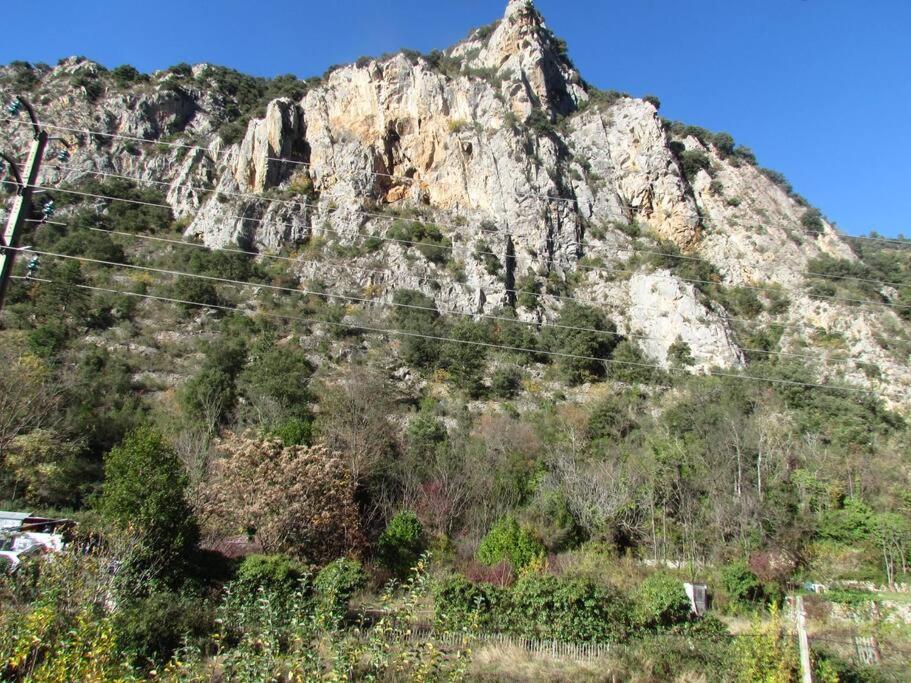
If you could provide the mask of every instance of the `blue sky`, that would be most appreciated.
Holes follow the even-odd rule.
[[[875,230],[887,235],[911,232],[911,0],[537,0],[537,4],[556,33],[568,41],[571,55],[587,80],[600,88],[660,96],[663,116],[731,133],[739,142],[753,148],[761,164],[783,172],[798,190],[847,232],[855,234]],[[89,0],[40,2],[13,2],[3,9],[8,30],[0,43],[0,63],[16,59],[54,63],[60,56],[83,54],[110,67],[127,62],[147,72],[184,61],[218,63],[257,75],[293,73],[303,77],[321,74],[329,65],[407,47],[427,52],[456,42],[473,27],[501,17],[507,0],[349,0],[341,2],[209,0],[158,0],[153,3]],[[25,26],[33,28],[38,40],[31,40]]]

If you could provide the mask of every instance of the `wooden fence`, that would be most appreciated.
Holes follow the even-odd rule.
[[[546,655],[556,658],[586,661],[607,657],[614,647],[610,644],[580,642],[576,643],[521,637],[499,633],[462,634],[458,633],[435,633],[427,631],[422,634],[414,634],[418,638],[424,640],[431,639],[446,645],[454,646],[479,645],[499,645],[521,649],[534,654]]]

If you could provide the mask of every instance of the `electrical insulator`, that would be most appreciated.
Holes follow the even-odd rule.
[[[7,107],[7,111],[10,115],[14,116],[18,115],[22,107],[22,102],[18,99],[14,99],[9,103]]]
[[[28,261],[27,266],[27,271],[29,276],[34,275],[37,271],[40,265],[40,260],[38,256],[34,256]]]
[[[43,207],[43,214],[45,218],[49,218],[53,216],[55,212],[55,208],[53,200],[48,200]]]
[[[57,157],[58,161],[63,162],[68,162],[70,159],[70,153],[65,149],[58,152]]]

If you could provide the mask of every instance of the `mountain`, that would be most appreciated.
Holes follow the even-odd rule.
[[[110,71],[84,58],[65,58],[55,68],[14,63],[0,72],[5,100],[26,86],[39,112],[72,153],[70,162],[44,164],[41,183],[59,188],[121,175],[162,191],[186,237],[214,248],[239,247],[265,253],[307,253],[287,266],[298,283],[319,282],[329,291],[364,292],[377,304],[392,302],[396,290],[421,290],[442,312],[485,316],[512,309],[523,322],[552,323],[568,297],[595,304],[639,348],[643,361],[670,368],[669,350],[688,344],[692,372],[738,371],[755,362],[784,357],[814,369],[820,382],[841,381],[874,391],[894,407],[907,408],[910,396],[905,299],[898,288],[850,276],[863,270],[858,249],[791,188],[780,174],[760,168],[751,152],[727,136],[661,119],[657,100],[600,90],[585,81],[530,0],[511,0],[502,19],[445,51],[422,55],[406,51],[331,69],[321,79],[261,81],[210,65],[180,66],[145,76],[126,66]],[[29,128],[5,123],[13,147],[25,148]]]
[[[16,62],[0,68],[0,98],[26,98],[52,136],[0,319],[0,506],[8,511],[0,562],[29,568],[0,578],[0,675],[5,680],[573,680],[610,676],[622,680],[796,680],[799,665],[790,624],[777,609],[797,587],[826,585],[826,593],[805,596],[818,679],[907,679],[907,603],[899,592],[911,575],[911,472],[907,450],[911,401],[911,253],[905,240],[847,237],[730,135],[662,119],[658,99],[598,89],[584,79],[530,0],[510,0],[502,19],[444,51],[365,57],[315,78],[253,78],[219,66],[180,64],[150,75],[70,56],[53,67]],[[4,152],[22,160],[33,134],[19,103],[0,116]],[[36,554],[28,521],[63,530],[72,541]],[[704,581],[712,601],[693,612]]]

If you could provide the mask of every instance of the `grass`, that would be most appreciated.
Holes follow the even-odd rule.
[[[546,655],[530,653],[526,650],[517,646],[497,644],[481,646],[474,651],[469,676],[470,680],[485,681],[608,681],[614,679],[621,672],[612,670],[609,661],[599,660],[580,662],[556,658]]]

